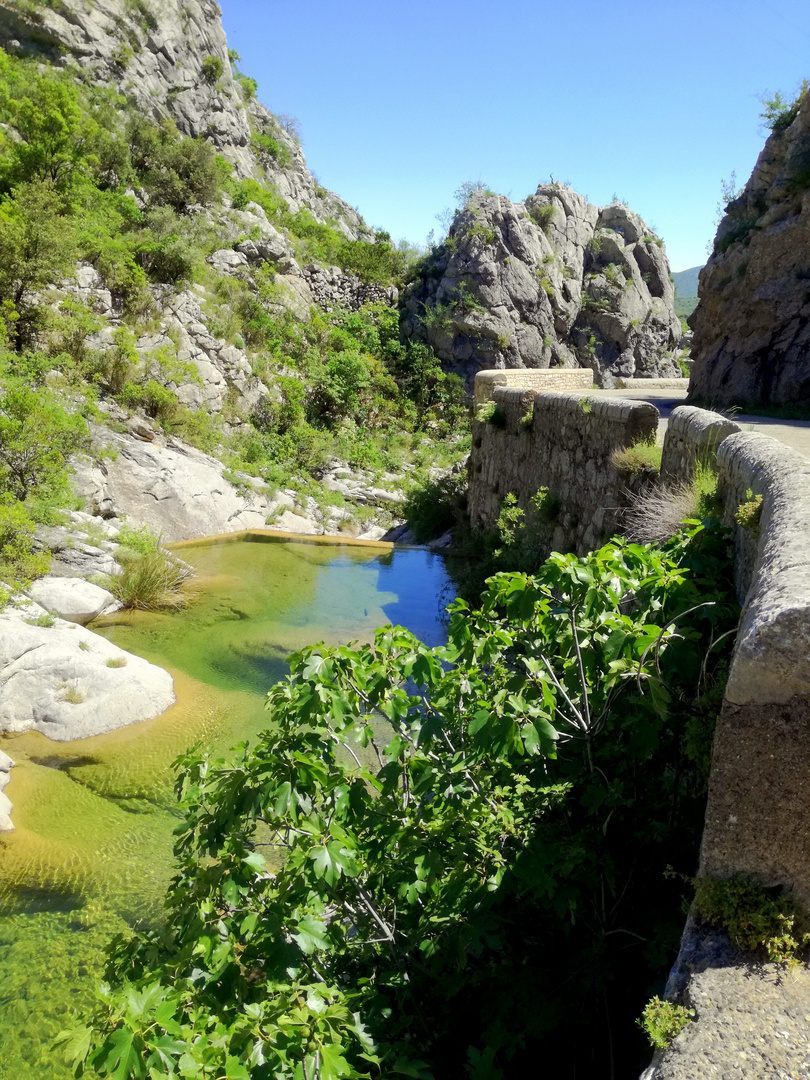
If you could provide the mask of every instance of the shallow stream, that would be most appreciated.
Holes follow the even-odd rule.
[[[370,638],[374,628],[389,622],[405,625],[430,645],[444,640],[443,610],[453,593],[442,557],[424,551],[303,543],[235,543],[186,546],[180,554],[198,570],[199,597],[187,611],[168,614],[129,613],[94,628],[123,648],[167,668],[174,676],[178,703],[158,719],[71,743],[56,743],[35,732],[0,738],[0,745],[17,763],[6,791],[13,803],[14,832],[0,835],[0,1080],[67,1080],[71,1073],[48,1048],[55,1034],[74,1023],[93,999],[109,937],[140,919],[156,919],[171,871],[171,835],[174,821],[171,762],[189,746],[200,741],[223,750],[265,728],[264,697],[270,684],[285,676],[287,654],[314,641],[333,643]]]

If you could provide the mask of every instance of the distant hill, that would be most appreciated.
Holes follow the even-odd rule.
[[[673,274],[676,291],[675,307],[676,313],[680,316],[689,316],[697,305],[698,279],[702,266],[698,266]]]
[[[679,272],[673,274],[674,281],[677,293],[683,297],[697,297],[698,293],[698,278],[703,266],[701,265]]]

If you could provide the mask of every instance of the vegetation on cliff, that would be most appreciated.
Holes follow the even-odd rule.
[[[112,407],[146,415],[158,428],[219,456],[234,471],[255,475],[274,487],[293,487],[328,503],[340,497],[321,488],[315,477],[331,458],[373,470],[396,469],[409,459],[414,480],[445,453],[440,444],[451,434],[463,440],[465,408],[460,381],[447,375],[428,347],[401,341],[397,311],[382,304],[326,315],[313,309],[303,322],[284,309],[273,263],[242,279],[220,273],[206,261],[214,251],[240,240],[239,209],[255,203],[280,230],[299,258],[340,264],[367,282],[388,285],[400,279],[408,259],[380,233],[374,243],[349,239],[335,221],[323,223],[304,208],[293,213],[268,178],[234,180],[231,167],[205,140],[182,135],[169,119],[154,124],[110,89],[81,81],[75,68],[62,71],[0,52],[0,379],[4,401],[35,400],[38,419],[12,432],[8,418],[0,432],[0,493],[29,524],[41,519],[44,495],[56,506],[71,505],[66,466],[70,455],[88,448],[85,420],[103,422]],[[201,383],[195,364],[179,357],[176,341],[145,350],[139,341],[160,326],[168,297],[193,285],[203,297],[212,334],[247,350],[254,376],[270,388],[250,411],[233,388],[221,414],[182,402],[178,389]],[[57,482],[33,485],[14,478],[9,459],[36,433],[44,438]],[[102,311],[72,286],[76,263],[93,266],[110,295],[111,311]],[[43,568],[18,552],[4,559],[4,580],[15,587]],[[26,467],[31,478],[42,469],[32,461]],[[42,427],[41,410],[48,412],[50,427]]]

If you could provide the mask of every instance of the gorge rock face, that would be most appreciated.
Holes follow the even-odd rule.
[[[771,134],[741,195],[729,204],[716,234],[714,252],[700,275],[699,304],[689,321],[695,331],[692,352],[694,366],[689,387],[690,398],[718,405],[788,404],[810,398],[810,95],[805,97],[794,120]]]
[[[429,342],[450,368],[471,382],[477,371],[486,368],[555,367],[592,367],[598,385],[612,387],[618,378],[680,376],[674,352],[682,334],[674,309],[674,289],[663,244],[636,214],[619,202],[598,209],[568,186],[544,183],[522,204],[485,191],[475,193],[456,216],[447,238],[403,296],[405,332]]]
[[[0,45],[8,50],[38,56],[57,65],[80,67],[82,77],[104,86],[114,87],[154,121],[170,116],[184,135],[208,139],[233,166],[238,177],[268,175],[294,212],[306,206],[320,222],[335,217],[339,228],[351,239],[374,236],[356,211],[336,195],[321,187],[309,171],[297,137],[285,125],[243,88],[232,72],[219,6],[214,0],[140,0],[136,4],[115,0],[60,0],[56,3],[0,4]],[[270,136],[282,149],[283,163],[252,145],[255,134]]]

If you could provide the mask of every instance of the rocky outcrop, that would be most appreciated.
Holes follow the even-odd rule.
[[[0,730],[14,733],[35,729],[58,742],[95,735],[161,715],[174,701],[173,680],[168,673],[143,659],[126,652],[100,636],[64,620],[49,618],[45,609],[33,603],[24,608],[0,612]]]
[[[113,562],[112,568],[105,564],[104,572],[116,572],[108,541],[97,541],[95,546],[82,543],[74,534],[84,528],[92,533],[107,525],[113,539],[122,520],[135,527],[148,527],[166,542],[250,529],[271,527],[289,533],[334,535],[343,532],[365,539],[379,539],[391,523],[388,508],[404,501],[400,492],[375,485],[366,474],[337,464],[325,473],[326,485],[360,506],[380,506],[380,521],[367,521],[363,528],[355,528],[351,506],[331,506],[322,511],[311,497],[297,497],[291,489],[271,493],[262,482],[242,473],[225,478],[225,468],[219,460],[175,439],[163,437],[144,423],[135,421],[127,434],[93,426],[94,446],[100,457],[75,463],[73,487],[92,513],[74,514],[70,530],[38,530],[38,538],[58,559],[57,572],[71,574],[81,558],[88,573],[101,571],[101,561]],[[403,478],[391,476],[391,487],[397,487]]]
[[[306,206],[320,222],[333,217],[348,238],[374,237],[357,212],[335,194],[324,189],[309,172],[298,138],[246,90],[232,72],[219,6],[214,0],[141,0],[129,4],[118,0],[55,0],[22,4],[12,0],[0,0],[0,45],[11,51],[33,54],[60,66],[80,66],[82,76],[125,95],[143,114],[157,120],[170,116],[184,135],[208,139],[234,167],[237,177],[267,175],[294,212]],[[268,135],[280,148],[275,157],[259,149],[254,135]]]
[[[145,368],[160,350],[166,350],[173,359],[173,377],[165,384],[176,393],[180,404],[212,413],[220,413],[227,402],[246,415],[268,394],[268,388],[253,373],[250,361],[245,351],[212,334],[208,325],[209,319],[201,307],[202,296],[189,289],[176,290],[168,286],[153,285],[151,289],[158,323],[157,329],[140,334],[134,341],[134,347]],[[76,298],[103,318],[103,327],[86,339],[86,348],[103,353],[116,349],[116,331],[127,325],[96,270],[90,264],[78,264],[75,283],[63,285],[57,295],[65,293]],[[230,249],[223,253],[242,261],[244,256]]]
[[[618,378],[680,376],[675,352],[682,333],[674,309],[674,289],[663,244],[636,214],[618,202],[599,209],[570,188],[559,184],[543,184],[522,204],[488,192],[475,193],[455,218],[448,237],[404,294],[404,327],[411,336],[428,341],[450,368],[471,383],[477,370],[488,368],[590,367],[599,386],[612,387]]]
[[[346,273],[339,267],[335,266],[324,268],[312,264],[303,268],[303,276],[307,283],[313,300],[323,311],[330,312],[338,308],[355,311],[368,303],[379,303],[394,307],[398,299],[398,290],[393,286],[384,287],[380,285],[364,282],[355,275]]]
[[[714,252],[700,275],[699,304],[689,321],[695,331],[692,352],[694,366],[690,383],[690,398],[719,405],[777,405],[807,401],[810,396],[810,261],[807,254],[810,231],[810,94],[806,96],[791,123],[779,122],[768,140],[742,193],[728,205],[714,242]]]

